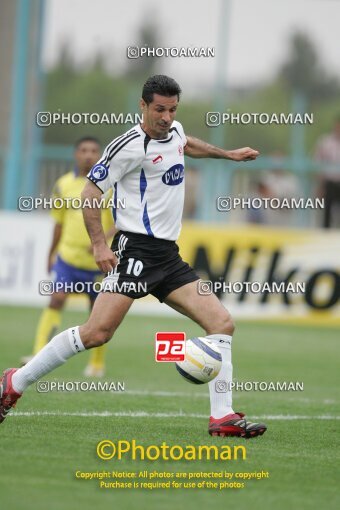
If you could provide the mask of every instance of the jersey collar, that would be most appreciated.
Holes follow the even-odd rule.
[[[172,140],[173,136],[174,135],[170,132],[173,131],[173,130],[172,126],[169,131],[168,136],[166,139],[155,139],[150,137],[143,129],[140,123],[139,126],[139,127],[143,135],[144,133],[145,137],[145,141],[146,145],[151,141],[154,141],[160,143],[166,143]]]

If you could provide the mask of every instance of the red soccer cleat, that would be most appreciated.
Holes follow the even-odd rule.
[[[17,401],[22,395],[16,392],[15,392],[12,386],[12,375],[19,369],[11,368],[4,371],[2,376],[0,379],[0,423],[2,423],[5,419],[10,410],[15,407]]]
[[[243,437],[247,439],[261,435],[267,430],[267,426],[262,423],[254,423],[246,420],[243,413],[236,413],[234,414],[230,414],[226,416],[219,419],[215,419],[211,415],[209,423],[209,434],[213,436],[230,436]]]

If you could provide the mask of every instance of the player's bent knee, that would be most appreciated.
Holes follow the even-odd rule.
[[[235,326],[232,318],[228,311],[226,310],[225,312],[216,317],[216,318],[212,323],[209,328],[209,329],[206,334],[218,334],[216,333],[224,334],[232,336],[235,330]]]
[[[80,328],[80,336],[83,343],[86,349],[89,349],[94,347],[98,347],[108,342],[112,337],[113,333],[110,328],[101,327],[94,330],[86,327],[86,325]]]
[[[90,343],[90,347],[95,347],[103,345],[108,342],[111,338],[111,336],[112,336],[108,330],[98,330],[93,336]]]

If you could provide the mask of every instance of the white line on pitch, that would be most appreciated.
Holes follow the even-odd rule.
[[[120,392],[107,392],[107,394],[112,394],[115,398],[119,395],[141,396],[152,397],[165,397],[196,398],[200,398],[209,399],[209,393],[199,393],[195,392],[191,393],[187,392],[152,391],[146,390],[125,390]],[[331,405],[336,404],[336,400],[332,399],[314,399],[306,397],[293,396],[293,392],[287,392],[261,391],[256,394],[262,394],[266,393],[270,395],[284,393],[286,397],[289,395],[288,402],[296,402],[313,404],[313,403],[325,405]],[[238,398],[247,397],[253,395],[253,392],[234,391],[234,393]],[[30,391],[35,391],[33,386],[27,390]]]
[[[63,416],[86,417],[126,417],[137,418],[141,417],[150,418],[203,418],[207,419],[207,415],[177,412],[175,413],[150,413],[143,411],[109,412],[111,411],[95,412],[64,412],[42,411],[28,411],[26,412],[15,412],[9,416],[16,417],[47,416]],[[264,419],[273,420],[332,420],[340,420],[340,416],[322,415],[311,416],[303,415],[265,415],[261,416],[251,416],[252,420],[260,420]]]
[[[118,394],[122,395],[126,394],[134,396],[148,396],[174,397],[189,398],[208,398],[210,394],[206,393],[192,393],[176,392],[158,391],[136,390],[126,390]],[[302,397],[294,397],[290,395],[289,401],[296,401],[306,403],[319,403],[331,405],[336,403],[336,400],[326,399],[321,400]],[[234,391],[238,398],[242,396],[249,396],[249,392],[240,392]],[[266,392],[272,394],[275,392]],[[267,393],[265,392],[258,392],[261,393]]]
[[[150,396],[173,397],[180,397],[197,398],[195,397],[202,398],[208,398],[210,394],[206,393],[192,393],[176,392],[158,391],[136,390],[126,390],[121,394],[126,394],[134,396],[145,396],[149,397]]]
[[[179,392],[159,391],[137,390],[125,390],[120,392],[108,392],[108,394],[112,394],[115,398],[119,395],[139,396],[152,397],[165,397],[173,398],[171,397],[190,398],[200,398],[209,399],[209,393],[193,393]],[[333,405],[337,403],[337,401],[333,399],[314,399],[306,397],[302,397],[294,396],[290,393],[288,398],[289,402],[295,402],[312,404]],[[234,390],[234,394],[237,394],[237,398],[247,397],[253,394],[252,392],[235,392]],[[262,394],[266,393],[270,395],[277,394],[277,392],[257,392]],[[28,391],[35,390],[32,386]],[[289,392],[284,392],[287,397]],[[282,392],[279,393],[282,395]]]

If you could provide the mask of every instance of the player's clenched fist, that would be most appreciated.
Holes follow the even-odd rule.
[[[95,261],[99,268],[103,273],[107,273],[111,271],[116,266],[118,262],[117,258],[112,251],[107,245],[96,246],[96,244],[93,248],[93,252]]]
[[[252,160],[256,159],[259,156],[260,152],[249,147],[248,147],[237,149],[230,151],[231,155],[231,159],[235,161],[245,161]]]

